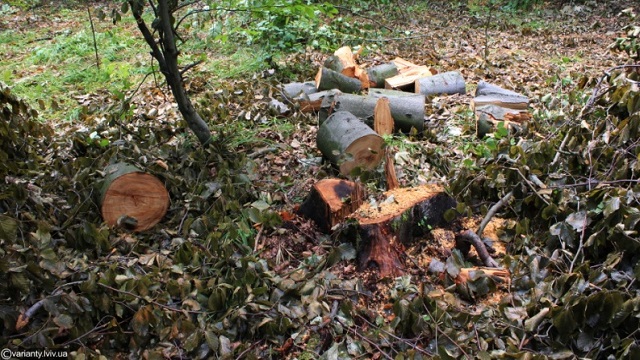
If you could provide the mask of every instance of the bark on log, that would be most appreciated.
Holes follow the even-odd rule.
[[[438,74],[424,78],[417,79],[415,82],[415,93],[427,96],[441,94],[466,94],[465,81],[459,72],[453,71],[455,72],[447,72]]]
[[[498,86],[481,81],[478,85],[475,96],[471,104],[472,109],[486,105],[496,105],[505,108],[519,110],[526,110],[528,107],[529,101],[528,97],[510,90],[504,89]]]
[[[386,79],[398,75],[398,67],[393,63],[388,63],[386,64],[381,64],[373,67],[366,70],[368,75],[369,83],[369,88],[380,88],[384,87]]]
[[[392,116],[389,103],[389,99],[385,97],[377,99],[377,101],[374,110],[374,131],[381,136],[393,134],[394,124],[394,120]]]
[[[349,112],[341,111],[337,111],[327,118],[327,120],[321,125],[317,135],[317,147],[322,152],[325,157],[338,166],[342,175],[349,175],[354,168],[359,167],[366,170],[370,170],[376,167],[380,162],[384,153],[383,148],[384,144],[384,140],[362,121]]]
[[[315,79],[316,88],[320,91],[324,90],[337,89],[347,93],[358,93],[363,89],[362,82],[358,79],[346,76],[340,73],[322,66],[318,72]]]
[[[368,124],[373,127],[375,107],[379,98],[374,97],[350,94],[337,94],[332,98],[326,97],[321,107],[319,120],[322,122],[326,115],[336,111],[348,111]],[[404,97],[389,97],[389,105],[396,128],[407,133],[414,127],[418,132],[424,131],[424,116],[425,98],[421,95],[415,95]]]
[[[291,100],[299,105],[300,112],[319,112],[324,99],[328,97],[334,98],[332,97],[337,93],[342,93],[336,89],[332,89],[313,93],[309,94],[302,94]],[[324,117],[325,120],[328,115]]]
[[[416,94],[412,92],[408,92],[404,91],[390,89],[378,88],[370,88],[368,92],[369,97],[370,96],[377,97],[386,97],[390,98],[395,97],[406,97],[415,96]]]
[[[395,276],[401,273],[403,268],[401,258],[404,246],[412,243],[415,236],[422,236],[433,227],[438,226],[444,223],[444,211],[455,207],[455,200],[444,193],[444,189],[437,185],[426,185],[414,188],[399,188],[385,192],[386,200],[376,204],[366,203],[353,213],[352,217],[357,223],[357,236],[359,240],[358,253],[358,261],[360,268],[377,267],[381,276]]]
[[[476,119],[476,128],[477,136],[480,138],[484,137],[487,133],[491,132],[498,123],[503,122],[506,128],[515,130],[516,132],[520,130],[522,125],[532,119],[532,115],[527,110],[521,110],[505,108],[497,105],[484,105],[475,107],[474,111]]]
[[[409,91],[414,92],[414,86],[417,79],[428,77],[433,75],[433,73],[429,67],[425,66],[418,66],[418,67],[407,69],[406,71],[402,72],[395,76],[385,80],[385,89],[401,89]]]
[[[311,81],[307,82],[297,82],[286,84],[282,86],[282,94],[287,100],[292,101],[302,95],[309,95],[318,92],[315,83]]]
[[[299,212],[302,215],[314,221],[320,230],[328,234],[334,226],[344,221],[344,219],[360,206],[365,196],[364,188],[356,182],[337,179],[323,179],[314,184],[309,195],[300,207]]]
[[[169,204],[169,194],[160,180],[152,175],[141,171],[134,166],[124,163],[117,163],[107,167],[105,171],[105,177],[101,192],[101,210],[103,218],[109,226],[114,226],[123,220],[131,226],[130,230],[137,231],[148,230],[159,222],[165,215]]]

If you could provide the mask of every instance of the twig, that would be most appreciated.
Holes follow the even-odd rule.
[[[261,339],[252,344],[246,349],[237,356],[236,359],[237,360],[243,359],[245,355],[259,345],[264,342],[264,339]]]
[[[366,19],[373,22],[375,24],[379,27],[387,29],[388,31],[392,32],[395,30],[383,24],[372,18],[358,13],[346,7],[337,5],[333,6],[339,9],[345,10],[351,13],[352,15]]]
[[[508,202],[513,195],[513,191],[510,191],[501,199],[495,204],[491,207],[481,222],[476,232],[477,236],[481,237],[484,230],[490,221],[492,217],[496,214],[499,209]]]
[[[610,68],[604,71],[604,75],[601,76],[594,88],[592,94],[585,105],[581,110],[578,118],[583,118],[583,116],[587,114],[590,109],[597,100],[611,89],[611,86],[605,91],[599,93],[601,83],[603,82],[606,77],[610,77],[612,71],[625,68],[640,68],[640,64],[628,64],[624,65],[621,65]],[[626,80],[633,81],[628,79]]]
[[[181,77],[185,72],[186,72],[192,68],[204,62],[202,61],[204,60],[199,60],[195,62],[184,67],[180,72]]]
[[[463,353],[466,358],[471,358],[458,343],[457,343],[448,335],[441,330],[438,324],[438,322],[433,316],[427,306],[423,302],[423,306],[430,318],[434,319],[435,333],[436,340],[439,332],[443,335],[454,345]],[[437,341],[436,342],[436,348],[437,346]]]
[[[433,357],[435,354],[427,350],[420,347],[408,340],[399,337],[390,332],[381,328],[378,330],[393,338],[407,345],[412,347],[415,350],[421,353],[430,357]],[[376,326],[361,315],[357,315],[358,317],[372,327]]]
[[[89,17],[93,39],[96,61],[97,68],[100,69],[100,62],[97,45],[96,36],[93,22],[91,12],[89,7],[87,7],[87,10]]]
[[[479,256],[483,263],[487,267],[498,268],[499,264],[491,257],[483,241],[477,234],[470,230],[466,230],[456,235],[461,238],[470,242],[474,247]]]
[[[257,252],[260,241],[261,236],[265,226],[264,225],[260,225],[260,228],[256,236],[254,243],[254,252]]]
[[[560,157],[561,152],[562,152],[565,145],[572,131],[573,130],[569,129],[566,134],[557,151],[556,150],[556,155],[555,155],[553,160],[549,165],[549,167],[553,167],[558,161]]]

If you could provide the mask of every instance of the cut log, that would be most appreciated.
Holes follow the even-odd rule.
[[[379,165],[384,153],[384,140],[362,121],[349,112],[341,111],[337,111],[328,117],[326,121],[321,125],[317,135],[317,147],[327,159],[338,166],[342,175],[349,175],[354,168],[358,167],[369,171]]]
[[[456,206],[456,201],[444,193],[443,187],[431,184],[413,188],[396,188],[385,193],[386,200],[375,204],[365,203],[353,213],[352,217],[357,224],[357,237],[359,241],[358,252],[358,263],[361,269],[372,267],[378,267],[381,276],[398,276],[403,270],[401,258],[404,246],[412,243],[415,236],[421,236],[431,229],[444,223],[444,212]]]
[[[311,81],[307,82],[297,82],[286,84],[282,86],[282,93],[286,100],[292,101],[302,95],[309,95],[318,92],[315,83]]]
[[[343,222],[345,218],[356,210],[361,205],[365,195],[363,187],[355,182],[337,179],[323,179],[314,184],[309,195],[300,207],[299,212],[302,215],[314,221],[320,230],[328,234],[334,226]]]
[[[318,118],[318,125],[322,125],[330,115],[334,112],[334,108],[335,98],[338,95],[342,95],[342,92],[334,89],[334,91],[328,94],[322,99],[319,111]]]
[[[344,46],[335,51],[333,56],[330,57],[325,61],[324,66],[348,77],[360,79],[362,88],[365,89],[369,87],[369,80],[368,73],[363,70],[356,62],[356,55],[354,55],[350,47]]]
[[[318,72],[315,79],[316,88],[320,91],[324,90],[337,89],[347,93],[358,93],[363,89],[362,82],[358,79],[346,76],[340,73],[322,66]]]
[[[483,105],[496,105],[505,108],[519,110],[526,110],[528,107],[529,101],[528,97],[510,90],[507,90],[491,84],[481,81],[478,85],[475,98],[472,100],[471,105],[472,110]]]
[[[332,89],[313,93],[309,94],[302,94],[291,100],[299,105],[300,112],[319,112],[321,108],[321,104],[326,97],[335,95],[336,93],[340,93],[340,91],[336,89]]]
[[[109,226],[123,225],[127,224],[130,226],[129,230],[138,231],[148,230],[159,222],[165,216],[169,203],[169,194],[161,181],[153,175],[143,172],[134,166],[124,163],[117,163],[106,167],[105,172],[105,177],[101,192],[101,210],[103,218]]]
[[[433,74],[430,68],[426,66],[418,66],[418,67],[407,69],[406,71],[402,72],[395,76],[385,80],[385,89],[401,89],[409,91],[414,92],[413,88],[417,79],[426,78],[424,77],[432,76]]]
[[[392,116],[389,104],[389,99],[385,97],[377,99],[377,101],[374,110],[374,131],[381,136],[393,134],[394,120]]]
[[[415,80],[415,93],[427,96],[441,94],[466,94],[466,89],[465,80],[459,72],[454,71],[452,72],[447,72],[438,74]]]
[[[381,88],[385,86],[385,79],[398,75],[398,67],[393,63],[388,63],[386,64],[381,64],[368,69],[366,71],[368,75],[369,83],[369,88]]]
[[[416,94],[412,92],[407,92],[398,90],[379,88],[370,88],[368,92],[369,97],[370,96],[379,97],[386,97],[390,98],[395,97],[400,97],[415,96]]]
[[[404,97],[388,97],[390,110],[395,124],[395,128],[408,133],[413,127],[419,132],[424,131],[424,117],[425,97],[421,95],[415,95]],[[378,97],[349,94],[342,94],[337,94],[332,98],[327,97],[321,106],[320,114],[321,112],[320,121],[324,117],[323,113],[329,114],[333,111],[347,111],[364,121],[373,128],[375,107],[378,101]]]

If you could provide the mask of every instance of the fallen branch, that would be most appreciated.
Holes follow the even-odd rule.
[[[501,199],[495,204],[491,207],[481,222],[476,232],[478,238],[480,238],[486,226],[487,226],[491,219],[503,205],[505,205],[513,195],[513,191],[510,191]]]
[[[495,268],[499,267],[499,264],[490,256],[489,252],[486,247],[486,246],[482,240],[477,234],[470,230],[466,230],[466,231],[459,233],[456,237],[468,242],[472,244],[476,250],[480,258],[485,266]]]

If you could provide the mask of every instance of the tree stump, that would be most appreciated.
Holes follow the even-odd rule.
[[[381,276],[395,276],[401,273],[403,269],[401,258],[405,246],[411,244],[415,236],[422,236],[432,228],[444,223],[444,212],[456,206],[455,200],[446,194],[441,186],[432,184],[411,188],[398,188],[385,192],[386,200],[374,204],[365,203],[350,216],[357,222],[356,236],[358,240],[358,264],[361,269],[372,267],[377,268]],[[345,234],[351,234],[351,230],[347,229]]]
[[[300,207],[299,213],[315,222],[319,229],[328,234],[333,227],[341,222],[361,205],[365,195],[363,187],[357,183],[351,181],[336,179],[323,179],[314,184],[309,195]]]
[[[354,168],[359,167],[366,170],[370,170],[376,167],[380,162],[384,154],[384,140],[368,126],[352,114],[344,111],[338,111],[329,116],[325,122],[321,125],[317,135],[317,147],[327,159],[338,166],[342,175],[349,175]]]
[[[157,224],[165,216],[169,203],[169,194],[161,181],[153,175],[140,171],[137,167],[124,163],[117,163],[109,166],[105,169],[105,177],[101,192],[101,210],[104,221],[110,226],[123,226],[135,232],[147,230]]]

